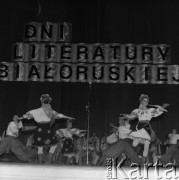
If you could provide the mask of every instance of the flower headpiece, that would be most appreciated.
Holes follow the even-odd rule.
[[[41,103],[45,103],[46,104],[50,103],[52,100],[52,99],[49,94],[42,94],[40,98]]]
[[[149,96],[145,94],[141,94],[139,99],[140,103],[144,98],[147,98],[149,101]]]

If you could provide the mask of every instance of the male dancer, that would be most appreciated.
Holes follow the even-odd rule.
[[[6,132],[6,137],[2,139],[2,141],[0,143],[0,155],[11,152],[21,161],[26,162],[31,162],[31,161],[27,153],[25,146],[17,139],[19,135],[19,130],[23,128],[22,122],[20,121],[17,115],[14,115],[13,117],[13,121],[11,121],[8,125]]]
[[[132,146],[132,139],[128,138],[128,134],[132,131],[125,127],[125,117],[120,117],[119,120],[119,129],[123,129],[121,138],[119,137],[120,139],[115,143],[108,149],[106,151],[103,156],[99,162],[99,165],[104,165],[106,161],[107,158],[113,158],[115,159],[120,156],[123,152],[128,157],[130,158],[132,162],[140,164],[142,164],[142,161],[138,156],[134,150]]]
[[[171,158],[175,158],[175,156],[178,150],[178,146],[177,142],[179,139],[179,134],[177,134],[177,130],[175,129],[174,129],[171,131],[173,132],[168,135],[169,137],[169,142],[170,144],[165,154],[161,157],[160,161],[164,164],[165,164],[170,161]]]

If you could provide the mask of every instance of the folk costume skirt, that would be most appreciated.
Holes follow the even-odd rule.
[[[57,139],[50,125],[50,123],[47,123],[43,124],[37,124],[37,127],[34,133],[34,141],[33,146],[40,147],[49,147],[57,144]]]

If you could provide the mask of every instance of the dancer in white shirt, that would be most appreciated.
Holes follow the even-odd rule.
[[[62,129],[58,129],[56,132],[57,135],[59,135],[59,134],[64,137],[67,138],[73,139],[73,135],[75,135],[79,137],[83,137],[86,133],[86,130],[81,130],[76,128],[72,128],[72,121],[69,121],[69,119],[66,123],[67,128]]]
[[[117,129],[118,129],[118,130],[119,139],[124,139],[129,138],[133,140],[132,144],[134,148],[135,147],[139,144],[139,143],[144,144],[144,148],[143,155],[146,155],[147,157],[146,153],[146,149],[148,152],[149,140],[140,136],[140,134],[142,134],[144,130],[145,129],[141,129],[136,131],[132,131],[130,128],[129,119],[128,119],[124,117],[120,117],[119,119],[119,123],[120,125],[121,126],[117,127],[111,124],[111,126]]]
[[[66,123],[67,128],[62,129],[58,129],[56,132],[57,136],[61,136],[59,137],[64,138],[63,143],[63,145],[59,144],[58,148],[62,148],[57,150],[58,153],[60,150],[61,154],[62,154],[68,158],[67,160],[67,164],[73,163],[73,161],[72,157],[75,157],[76,161],[77,165],[78,164],[80,156],[78,152],[76,152],[76,149],[73,137],[75,135],[79,137],[83,137],[85,135],[86,131],[87,130],[81,130],[76,128],[72,128],[72,121],[70,120],[69,119]],[[56,156],[58,156],[57,154]],[[57,158],[58,160],[58,157]]]
[[[123,156],[123,155],[128,157],[132,160],[130,161],[141,164],[142,162],[142,161],[138,156],[131,145],[133,141],[130,137],[129,139],[129,133],[132,131],[129,128],[130,126],[127,121],[126,119],[128,119],[125,117],[119,117],[119,127],[117,127],[112,124],[110,124],[113,128],[118,129],[119,133],[119,140],[117,142],[113,143],[113,145],[106,150],[99,162],[99,165],[105,164],[106,158],[113,158],[115,159],[121,155]]]
[[[163,164],[165,164],[169,162],[171,158],[175,158],[175,154],[176,154],[178,150],[178,146],[177,142],[179,139],[179,134],[177,134],[177,130],[175,129],[174,129],[171,131],[173,132],[168,135],[169,137],[169,142],[170,144],[166,152],[161,158],[162,159],[160,159]]]
[[[119,140],[118,129],[117,128],[113,126],[113,124],[110,125],[113,127],[112,131],[113,133],[106,137],[108,138],[106,140],[109,145],[111,145]]]
[[[154,135],[154,132],[151,126],[150,125],[150,120],[154,117],[160,116],[163,113],[168,111],[165,109],[164,108],[169,106],[169,104],[164,104],[163,106],[155,105],[150,105],[152,107],[149,107],[149,98],[148,95],[142,94],[139,99],[140,103],[139,108],[136,109],[132,111],[132,113],[128,115],[124,114],[124,116],[128,118],[130,120],[132,120],[136,118],[139,120],[137,125],[136,130],[141,130],[139,131],[135,131],[130,134],[132,136],[134,136],[140,138],[145,138],[147,141],[145,143],[143,157],[143,158],[145,162],[148,154],[149,145],[151,140],[152,135]],[[137,139],[135,139],[135,140],[133,143],[134,147],[138,145],[140,141]]]
[[[13,153],[20,161],[27,162],[31,162],[31,161],[26,150],[26,147],[17,139],[19,135],[19,130],[23,128],[22,122],[20,121],[17,115],[14,115],[13,117],[13,121],[11,121],[8,125],[6,132],[6,137],[2,139],[2,141],[0,143],[0,155],[2,155],[4,153]]]
[[[43,156],[43,147],[50,147],[49,153],[48,155],[48,159],[47,163],[51,163],[52,161],[53,155],[55,151],[57,145],[57,141],[56,137],[51,128],[56,119],[66,118],[67,119],[75,119],[70,117],[69,117],[57,112],[53,110],[50,103],[51,103],[52,99],[49,94],[43,94],[40,98],[41,103],[42,105],[40,108],[32,110],[23,115],[23,118],[30,119],[34,118],[37,124],[37,127],[34,133],[34,141],[33,146],[39,147],[38,148],[38,155],[39,163],[42,163]]]

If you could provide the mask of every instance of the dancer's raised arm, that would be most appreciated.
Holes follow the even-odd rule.
[[[121,115],[129,120],[133,120],[133,119],[137,118],[137,113],[135,111],[137,110],[132,111],[130,114],[121,114]]]
[[[156,117],[159,116],[165,112],[168,112],[165,108],[169,106],[170,105],[166,103],[161,106],[159,105],[149,105],[155,108],[150,108],[151,113],[152,117]]]
[[[58,113],[55,111],[53,111],[57,119],[61,119],[62,118],[71,120],[75,120],[75,118],[64,115],[65,114]]]
[[[118,129],[118,127],[111,123],[110,122],[110,126],[113,128]]]

